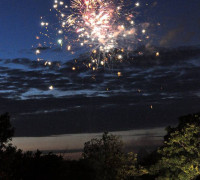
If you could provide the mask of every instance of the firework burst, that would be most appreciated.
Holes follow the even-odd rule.
[[[59,38],[56,42],[67,50],[72,52],[79,47],[88,47],[90,50],[91,63],[95,64],[97,66],[101,65],[104,66],[111,61],[116,60],[122,61],[124,51],[130,50],[137,43],[138,39],[136,38],[138,34],[135,22],[136,13],[135,8],[139,7],[141,3],[127,0],[125,2],[122,0],[71,0],[70,4],[67,4],[63,1],[54,0],[53,8],[57,11],[56,15],[59,19],[59,25],[56,25],[55,29]],[[47,26],[50,24],[42,21],[41,26]],[[147,29],[142,29],[141,33],[145,34]],[[92,68],[94,66],[88,66]]]

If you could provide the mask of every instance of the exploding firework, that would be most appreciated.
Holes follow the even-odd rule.
[[[91,53],[90,54],[90,58],[93,65],[89,64],[88,66],[94,69],[94,64],[99,67],[99,65],[104,66],[112,61],[116,60],[121,62],[123,59],[124,52],[127,52],[132,49],[137,42],[142,40],[137,38],[138,34],[138,26],[135,25],[136,11],[135,9],[139,7],[141,3],[127,0],[125,2],[122,0],[71,0],[70,5],[62,1],[55,0],[53,6],[56,11],[56,15],[59,19],[59,24],[54,27],[56,29],[56,33],[59,37],[57,40],[57,44],[69,51],[73,53],[78,47],[87,47]],[[50,23],[42,21],[41,24],[42,27],[48,27]],[[146,29],[141,29],[141,34],[146,34]]]

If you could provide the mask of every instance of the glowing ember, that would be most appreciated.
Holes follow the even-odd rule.
[[[36,55],[39,54],[40,54],[40,50],[37,49],[36,51]]]
[[[68,46],[67,49],[69,52],[71,50],[71,46]]]
[[[123,75],[121,74],[123,73],[119,72],[117,73],[118,77],[121,77]]]
[[[136,5],[134,6],[139,7],[140,5],[140,3],[138,2],[134,4]]]
[[[60,44],[62,44],[62,39],[59,39],[58,42]]]
[[[142,33],[145,34],[146,32],[145,28],[144,30],[143,28]]]
[[[53,90],[55,88],[51,85],[49,88],[49,90]]]
[[[118,55],[118,59],[120,60],[124,57],[122,55]]]

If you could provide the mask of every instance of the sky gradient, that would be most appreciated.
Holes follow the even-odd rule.
[[[86,55],[78,56],[84,51],[80,50],[73,56],[62,49],[52,49],[48,47],[44,48],[41,55],[35,56],[35,48],[39,42],[35,39],[41,30],[40,21],[40,16],[49,16],[49,10],[52,6],[52,1],[48,0],[22,0],[18,1],[14,0],[0,0],[0,113],[9,112],[11,115],[11,121],[15,128],[15,137],[38,137],[67,134],[92,133],[97,133],[107,131],[115,131],[142,130],[156,128],[162,128],[171,125],[175,125],[178,121],[178,117],[190,113],[194,113],[199,111],[200,103],[200,26],[200,16],[199,12],[200,4],[199,0],[172,0],[148,1],[150,7],[146,8],[141,5],[147,2],[140,0],[141,7],[140,14],[137,19],[138,23],[144,19],[152,24],[148,31],[152,39],[150,43],[138,46],[123,63],[114,64],[112,68],[102,68],[95,72],[83,66],[89,61]],[[45,61],[51,61],[51,66],[45,66]],[[71,70],[73,66],[78,67],[76,71]],[[36,58],[43,58],[43,61],[38,62]],[[159,52],[160,56],[156,57],[154,52]],[[53,90],[48,89],[51,85],[55,86]],[[122,73],[121,77],[116,76],[118,72]],[[153,26],[159,22],[159,27]],[[143,54],[138,55],[139,51]]]

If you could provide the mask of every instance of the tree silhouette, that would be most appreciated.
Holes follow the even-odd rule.
[[[6,143],[8,143],[11,139],[12,141],[12,138],[14,134],[14,129],[11,124],[10,121],[10,117],[8,113],[4,113],[6,114],[0,115],[0,148],[1,150],[4,146],[5,148]]]
[[[83,158],[91,163],[96,172],[96,177],[93,179],[102,180],[120,180],[127,179],[127,177],[135,176],[143,174],[145,172],[144,169],[138,170],[136,167],[137,161],[137,157],[135,154],[131,153],[128,154],[123,152],[123,144],[119,137],[106,133],[104,133],[101,139],[93,139],[90,141],[85,143],[83,155]]]
[[[160,175],[159,176],[158,179],[165,179],[178,180],[176,179],[186,180],[193,179],[200,175],[200,114],[196,114],[192,115],[185,116],[180,118],[180,122],[178,126],[174,128],[168,127],[168,133],[165,137],[164,146],[159,149],[158,152],[161,156],[161,158],[156,165],[152,167],[153,171]]]
[[[141,160],[139,165],[136,154],[132,153],[125,153],[123,144],[119,137],[108,133],[104,133],[101,138],[95,138],[85,143],[83,154],[83,158],[77,161],[64,160],[62,156],[55,155],[54,153],[44,154],[38,150],[35,152],[24,152],[8,143],[12,138],[14,131],[11,125],[8,113],[0,115],[0,179],[7,180],[19,179],[24,180],[28,179],[33,180],[48,179],[52,180],[56,179],[60,180],[65,179],[76,180],[80,179],[97,180],[115,180],[136,179],[179,180],[188,180],[198,178],[200,174],[200,113],[181,117],[180,122],[177,127],[167,127],[167,134],[164,138],[164,145],[148,156]],[[150,169],[150,173],[146,170],[146,169]]]

